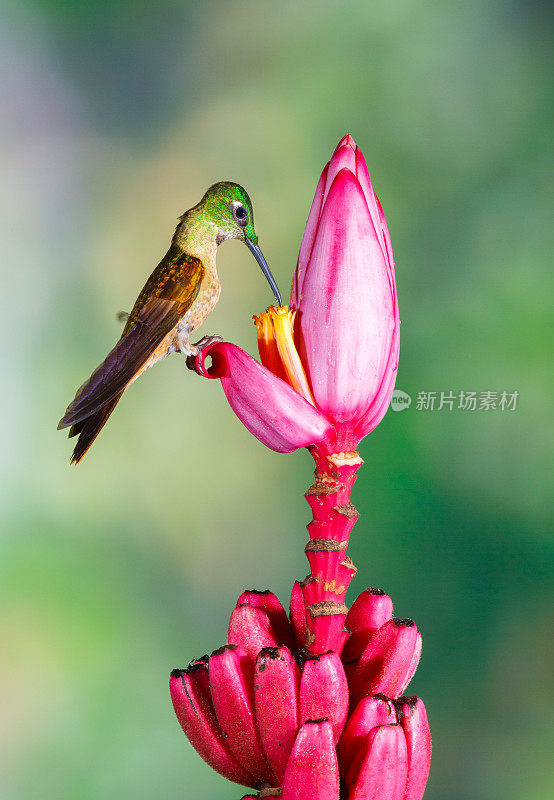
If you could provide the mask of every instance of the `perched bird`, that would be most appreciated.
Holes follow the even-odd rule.
[[[277,286],[261,251],[255,231],[251,201],[246,191],[237,183],[219,182],[208,189],[200,202],[182,215],[175,231],[169,250],[146,282],[126,322],[121,338],[102,363],[79,389],[57,428],[70,427],[69,437],[79,436],[70,463],[78,463],[86,453],[118,403],[124,391],[141,373],[172,352],[179,351],[188,356],[197,355],[202,348],[218,337],[205,337],[195,344],[190,341],[191,334],[200,326],[219,300],[220,284],[216,269],[217,246],[227,239],[239,239],[248,246],[264,273],[280,306],[281,299]]]

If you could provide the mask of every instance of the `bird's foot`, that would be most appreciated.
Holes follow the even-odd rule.
[[[216,342],[223,342],[223,338],[220,334],[215,334],[202,337],[202,338],[191,346],[197,349],[196,356],[204,349],[212,344]]]
[[[186,360],[187,367],[193,371],[195,371],[194,359],[205,349],[215,342],[222,342],[223,340],[222,336],[215,334],[202,337],[197,343],[189,343],[188,347],[189,351]]]

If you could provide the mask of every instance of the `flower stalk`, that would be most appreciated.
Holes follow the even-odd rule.
[[[310,449],[316,463],[315,480],[306,493],[305,497],[314,517],[307,527],[309,538],[305,551],[310,567],[310,573],[301,585],[304,604],[306,633],[304,645],[310,652],[321,653],[329,649],[341,652],[344,639],[344,626],[348,610],[345,604],[345,596],[351,581],[357,570],[347,553],[349,536],[358,518],[358,513],[351,501],[351,492],[359,467],[363,462],[357,452],[331,453],[323,446],[315,446]]]

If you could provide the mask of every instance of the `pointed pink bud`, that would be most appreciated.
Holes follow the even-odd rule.
[[[226,397],[234,412],[253,435],[269,448],[279,452],[288,452],[323,441],[331,434],[332,426],[327,417],[306,400],[288,384],[235,345],[228,343],[215,343],[203,349],[195,361],[195,367],[198,373],[208,378],[220,378]],[[212,364],[209,368],[205,362],[208,355],[212,358]]]
[[[327,718],[332,725],[335,743],[338,742],[346,721],[348,710],[348,685],[342,663],[337,653],[330,651],[319,655],[303,655],[302,659],[303,665],[300,686],[300,721],[304,724],[308,719]]]
[[[407,744],[408,766],[408,773],[406,790],[403,800],[422,800],[429,773],[432,749],[430,732],[426,713],[424,705],[420,698],[414,697],[403,697],[396,701],[400,719],[400,723],[404,730]]]
[[[265,647],[277,647],[279,643],[273,632],[270,620],[267,614],[259,608],[248,605],[242,605],[235,608],[231,615],[228,630],[228,644],[241,646],[245,650],[253,661],[261,649]]]
[[[237,606],[247,605],[259,608],[265,612],[270,620],[272,632],[279,645],[284,645],[290,648],[293,646],[291,627],[285,609],[275,594],[268,590],[250,590],[242,593],[237,602]]]
[[[368,734],[346,776],[346,783],[350,791],[348,800],[403,800],[407,776],[407,751],[404,733],[400,725],[384,725],[375,728]]]
[[[316,405],[335,422],[353,424],[363,418],[374,403],[380,388],[391,372],[396,372],[396,362],[391,363],[390,355],[398,330],[396,299],[387,255],[374,226],[362,188],[353,172],[345,167],[336,174],[323,206],[310,261],[306,270],[299,308],[303,362],[307,365]]]
[[[297,267],[292,280],[290,305],[294,308],[298,308],[298,303],[302,294],[302,286],[307,265],[309,261],[318,226],[326,181],[328,166],[327,164],[321,175],[317,185],[314,198],[308,217],[300,248]]]
[[[339,142],[337,146],[337,150],[341,147],[347,144],[351,146],[351,147],[355,149],[356,147],[355,141],[350,133],[346,133]]]
[[[295,581],[291,594],[290,607],[290,618],[296,646],[299,649],[306,646],[307,627],[306,620],[306,612],[305,603],[301,586],[300,581]]]
[[[263,752],[255,726],[253,681],[254,665],[250,658],[242,648],[229,645],[215,651],[210,657],[208,666],[211,692],[218,721],[225,735],[230,749],[242,765],[261,782],[265,781],[273,786],[274,776]]]
[[[283,783],[282,800],[332,800],[339,800],[339,773],[331,726],[328,721],[308,721],[301,728],[298,734],[287,765]]]
[[[356,177],[356,153],[357,147],[351,135],[347,134],[338,144],[334,152],[328,165],[323,201],[325,203],[332,185],[339,172],[344,169],[348,170]]]
[[[382,725],[395,724],[398,720],[393,701],[383,695],[372,695],[363,698],[356,707],[348,720],[338,746],[338,757],[341,773],[346,774],[358,752],[366,740],[368,734],[374,728]]]
[[[217,720],[211,697],[206,662],[198,661],[187,670],[173,670],[170,680],[170,691],[175,711],[185,734],[200,756],[215,770],[229,780],[238,784],[257,787],[257,778],[249,773],[235,758],[231,752]]]
[[[344,663],[348,663],[358,658],[375,632],[391,618],[393,613],[392,599],[381,590],[370,587],[362,592],[354,602],[351,607],[346,618],[345,625],[352,632],[343,649],[342,658]]]
[[[280,784],[283,779],[287,762],[298,731],[298,694],[300,677],[298,667],[287,647],[262,649],[256,660],[254,685],[256,721],[264,751]]]
[[[415,672],[421,651],[421,637],[413,620],[393,618],[386,623],[374,634],[357,662],[347,666],[351,703],[357,703],[364,695],[380,693],[393,698],[401,695]]]

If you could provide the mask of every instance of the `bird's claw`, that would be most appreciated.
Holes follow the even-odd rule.
[[[222,342],[223,338],[221,335],[216,334],[212,335],[208,335],[203,337],[197,342],[191,345],[198,350],[197,355],[204,349],[209,346],[213,343],[218,342]]]
[[[222,336],[217,334],[212,335],[208,335],[201,338],[198,342],[190,344],[191,353],[186,358],[186,365],[191,371],[196,371],[195,360],[201,352],[212,344],[218,342],[222,342],[223,340]]]

